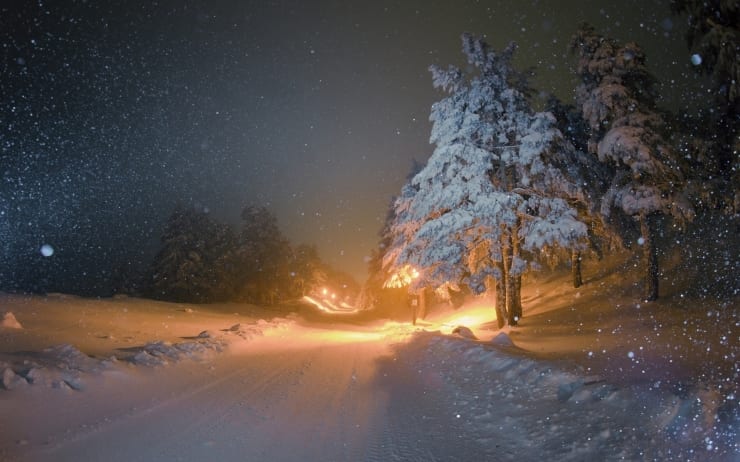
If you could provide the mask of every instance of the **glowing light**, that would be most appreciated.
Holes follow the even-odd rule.
[[[302,299],[312,304],[317,307],[320,311],[328,312],[332,311],[331,310],[318,300],[306,295]]]
[[[332,300],[326,298],[319,300],[309,296],[304,296],[303,300],[313,305],[318,309],[323,312],[333,314],[351,314],[357,312],[357,309],[345,303],[342,303],[338,306],[332,302]]]
[[[450,300],[450,291],[456,292],[460,290],[458,285],[454,283],[446,282],[435,289],[435,294],[443,300]]]
[[[350,331],[322,331],[320,332],[315,332],[308,335],[311,337],[330,342],[343,343],[351,343],[373,341],[377,341],[384,338],[386,334],[383,332],[378,331],[374,332]]]
[[[387,288],[398,288],[406,286],[410,284],[413,280],[418,278],[420,274],[417,269],[409,265],[407,265],[402,268],[396,273],[392,275],[384,285]]]
[[[307,336],[313,339],[318,339],[329,342],[346,343],[353,343],[375,341],[387,341],[395,343],[407,340],[419,329],[409,323],[401,323],[389,321],[382,324],[377,324],[374,326],[367,326],[363,329],[356,328],[337,330],[314,330],[306,333]]]
[[[451,314],[438,320],[434,323],[437,328],[444,333],[451,333],[457,326],[464,326],[473,329],[482,325],[496,320],[495,308],[487,304],[481,305],[473,305],[469,307],[463,307]]]

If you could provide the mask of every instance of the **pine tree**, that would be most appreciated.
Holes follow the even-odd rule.
[[[600,202],[607,190],[610,181],[614,174],[613,168],[607,163],[599,162],[597,158],[588,154],[590,130],[579,108],[571,104],[566,104],[551,95],[547,101],[545,109],[555,117],[557,127],[566,139],[576,149],[565,156],[550,157],[550,162],[570,181],[582,185],[581,193],[576,197],[568,193],[559,195],[567,200],[578,212],[579,220],[588,225],[588,250],[601,260],[605,251],[623,249],[623,239],[619,232],[621,224],[608,221],[600,212]],[[557,263],[563,259],[570,257],[574,288],[582,286],[581,263],[584,254],[574,249],[569,255],[558,255],[551,263]]]
[[[236,253],[241,266],[240,277],[240,298],[257,303],[274,303],[291,291],[287,287],[290,283],[290,261],[291,249],[288,241],[283,235],[278,226],[276,217],[264,206],[247,205],[243,210],[241,216],[243,222]]]
[[[645,300],[655,300],[658,296],[658,279],[659,275],[658,254],[654,239],[659,215],[668,215],[682,222],[692,219],[693,210],[684,194],[685,184],[671,145],[663,135],[665,128],[663,119],[655,107],[654,80],[645,66],[645,55],[637,44],[631,43],[621,46],[616,41],[600,36],[590,25],[583,25],[573,38],[570,46],[578,58],[577,73],[581,80],[576,92],[576,100],[590,128],[589,151],[613,169],[614,173],[608,190],[602,199],[601,213],[608,217],[615,208],[639,221],[641,237],[638,242],[643,248],[645,263]]]
[[[377,307],[382,299],[385,304],[397,305],[396,300],[388,301],[387,291],[386,282],[391,276],[383,265],[395,239],[392,228],[393,224],[397,221],[396,211],[393,205],[398,197],[393,197],[390,201],[382,227],[378,234],[379,240],[377,247],[373,249],[367,263],[368,276],[361,289],[357,304],[360,309],[369,309]],[[411,168],[405,179],[408,183],[425,165],[416,159],[412,159]]]
[[[493,52],[482,40],[463,34],[463,51],[477,73],[467,76],[458,68],[431,68],[434,85],[449,95],[433,105],[431,116],[433,127],[430,141],[437,146],[425,167],[406,184],[394,205],[395,220],[391,228],[393,242],[385,260],[386,267],[398,271],[407,265],[417,268],[420,276],[412,283],[414,288],[468,285],[474,292],[480,292],[493,285],[496,291],[498,323],[516,324],[521,316],[521,275],[533,267],[540,253],[551,248],[584,249],[588,229],[567,199],[585,200],[582,178],[574,180],[568,167],[575,151],[556,127],[554,117],[548,113],[533,113],[526,98],[527,89],[510,64],[516,47],[512,44],[500,53]]]
[[[293,251],[293,260],[291,266],[291,276],[295,283],[297,290],[297,295],[303,296],[309,294],[325,283],[327,279],[326,272],[319,257],[317,248],[313,245],[302,244],[297,246]]]
[[[217,223],[204,212],[191,207],[186,209],[179,206],[168,219],[162,238],[162,247],[152,263],[146,291],[156,298],[186,302],[204,302],[227,299],[229,295],[228,291],[224,290],[227,279],[219,263],[232,244],[232,235],[228,226]]]

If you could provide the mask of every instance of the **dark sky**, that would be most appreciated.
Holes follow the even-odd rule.
[[[536,67],[535,88],[569,99],[574,88],[567,42],[581,21],[591,22],[602,34],[642,44],[669,106],[690,104],[690,89],[696,86],[683,36],[685,19],[670,14],[667,0],[573,1],[564,0],[482,1],[212,1],[93,1],[4,0],[0,5],[0,155],[2,178],[0,189],[1,286],[11,279],[33,279],[44,290],[88,291],[104,286],[111,267],[148,260],[155,249],[163,221],[177,203],[207,208],[217,219],[237,223],[240,210],[248,203],[268,205],[277,215],[281,228],[294,243],[315,243],[325,261],[364,280],[365,258],[374,246],[391,197],[398,193],[414,159],[425,161],[433,149],[428,143],[430,106],[441,96],[432,88],[428,65],[461,64],[460,33],[467,31],[485,36],[496,49],[513,40],[519,44],[518,65]],[[48,242],[57,252],[50,258],[41,257],[39,247]]]

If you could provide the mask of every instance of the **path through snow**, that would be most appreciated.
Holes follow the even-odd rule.
[[[268,338],[249,343],[249,348],[215,358],[208,363],[187,363],[128,377],[103,380],[83,393],[52,394],[54,419],[45,422],[51,409],[37,400],[41,388],[20,390],[13,404],[5,402],[5,410],[17,416],[12,433],[17,445],[5,454],[8,460],[105,460],[109,461],[164,460],[272,460],[279,461],[332,460],[402,461],[468,460],[482,453],[483,447],[464,431],[463,425],[447,408],[440,390],[426,390],[414,370],[394,363],[388,340],[377,335],[350,331],[343,336],[321,331],[306,330],[290,332],[291,340]]]
[[[30,386],[1,395],[0,459],[11,461],[73,461],[82,460],[135,461],[265,460],[282,461],[330,460],[365,461],[573,460],[737,460],[737,401],[699,390],[681,397],[666,389],[640,385],[619,388],[598,378],[559,367],[556,363],[529,358],[500,338],[495,342],[478,342],[431,333],[410,334],[409,328],[330,330],[293,325],[271,335],[232,345],[228,352],[199,362],[186,361],[163,368],[113,368],[99,374],[83,392]]]

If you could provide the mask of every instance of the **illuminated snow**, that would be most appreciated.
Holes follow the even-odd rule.
[[[732,350],[725,313],[708,306],[712,322],[704,325],[655,304],[636,307],[626,295],[604,299],[600,284],[585,285],[576,292],[557,278],[531,284],[522,294],[528,308],[519,327],[496,330],[492,301],[479,297],[461,308],[432,310],[419,324],[383,321],[362,325],[327,305],[321,323],[309,323],[299,318],[264,320],[257,317],[269,312],[249,305],[181,305],[134,299],[94,300],[59,294],[42,297],[0,294],[0,305],[12,311],[25,330],[0,329],[0,429],[0,458],[28,460],[74,460],[82,457],[109,461],[165,459],[276,460],[392,460],[398,453],[411,460],[563,460],[660,459],[719,460],[737,450],[736,391],[731,376],[724,377]],[[635,275],[615,270],[606,282],[622,281]],[[459,325],[476,335],[449,336]],[[687,296],[673,302],[694,303]],[[560,358],[555,363],[542,355]]]

